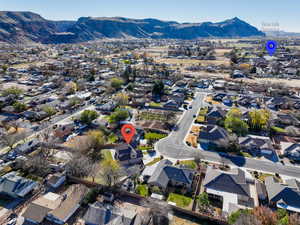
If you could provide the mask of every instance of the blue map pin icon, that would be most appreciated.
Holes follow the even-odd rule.
[[[277,42],[272,40],[268,40],[270,41],[267,41],[266,45],[266,49],[268,52],[271,57],[276,51],[277,47]]]

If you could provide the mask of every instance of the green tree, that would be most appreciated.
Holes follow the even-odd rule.
[[[112,160],[106,159],[101,162],[100,167],[99,175],[105,186],[106,184],[108,187],[112,187],[119,183],[122,176],[122,171],[120,166],[118,162],[114,160]]]
[[[240,110],[237,108],[232,108],[227,114],[224,122],[224,126],[227,130],[236,134],[239,136],[243,136],[247,134],[248,132],[248,124],[241,119],[242,114]]]
[[[241,118],[235,117],[233,117],[229,116],[231,117],[226,117],[224,124],[224,125],[227,130],[236,134],[239,136],[243,136],[247,134],[248,132],[248,124],[240,119]]]
[[[1,67],[5,74],[6,70],[7,72],[8,66],[7,65],[2,65]]]
[[[123,93],[119,93],[114,97],[116,98],[114,98],[119,106],[126,105],[128,104],[129,100],[129,98],[127,94]]]
[[[200,194],[198,200],[198,206],[200,210],[204,210],[205,211],[209,208],[210,204],[209,197],[208,199],[208,194],[205,192],[204,192]]]
[[[164,94],[164,85],[162,81],[160,79],[159,81],[155,81],[152,89],[152,94],[154,95],[158,95],[160,96]]]
[[[2,96],[15,95],[16,97],[20,96],[23,92],[23,90],[17,87],[12,87],[8,88],[2,91]]]
[[[98,113],[96,111],[92,110],[85,110],[81,113],[80,118],[79,120],[83,123],[89,125],[91,124],[93,120],[94,120],[98,117]]]
[[[112,123],[119,123],[119,122],[124,120],[128,118],[129,116],[129,114],[127,110],[125,109],[116,109],[115,112],[112,113],[109,118],[109,122]]]
[[[106,142],[105,137],[102,131],[98,130],[93,130],[88,132],[88,138],[90,138],[90,139],[92,143],[91,143],[93,148],[98,149],[102,147],[105,143]]]
[[[124,83],[125,82],[121,79],[117,78],[112,78],[110,81],[110,86],[115,89],[116,89],[116,90],[121,88],[121,87]]]
[[[14,108],[16,112],[19,112],[17,113],[25,111],[27,109],[27,105],[25,103],[19,102],[15,102],[13,105]]]
[[[45,112],[46,112],[48,116],[52,116],[52,115],[56,114],[56,109],[54,107],[50,106],[45,106],[41,109]]]
[[[267,110],[262,109],[260,110],[254,110],[250,112],[249,113],[249,122],[250,128],[254,130],[259,131],[263,129],[267,129],[269,124],[270,116],[271,116],[269,111]]]

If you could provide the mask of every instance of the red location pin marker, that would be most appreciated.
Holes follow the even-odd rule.
[[[123,125],[121,129],[121,133],[127,144],[129,144],[134,136],[136,131],[135,127],[131,124],[127,124]]]

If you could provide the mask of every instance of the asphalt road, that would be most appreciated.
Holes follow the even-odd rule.
[[[279,173],[277,174],[299,178],[300,180],[300,167],[282,165],[281,163],[274,163],[270,161],[266,161],[262,160],[247,158],[238,156],[233,156],[222,153],[207,151],[202,150],[187,146],[184,142],[185,137],[189,131],[190,127],[194,120],[193,115],[198,113],[198,110],[207,104],[203,101],[206,95],[207,94],[198,92],[195,96],[195,98],[192,104],[192,109],[186,110],[183,115],[181,119],[177,124],[178,128],[176,131],[172,131],[170,135],[156,143],[155,147],[158,152],[165,157],[173,159],[183,160],[184,159],[191,159],[198,155],[202,160],[210,162],[222,163],[230,165],[269,173]]]

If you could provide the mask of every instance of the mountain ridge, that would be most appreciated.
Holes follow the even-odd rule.
[[[173,39],[194,39],[210,37],[240,37],[265,36],[265,34],[244,21],[236,17],[223,21],[215,23],[210,22],[194,23],[179,23],[175,21],[165,21],[153,18],[139,19],[120,17],[81,17],[76,21],[56,21],[48,20],[36,13],[28,12],[0,11],[0,42],[18,43],[29,42],[38,42],[47,44],[74,43],[89,41],[104,38],[151,38],[156,39],[160,38]]]

